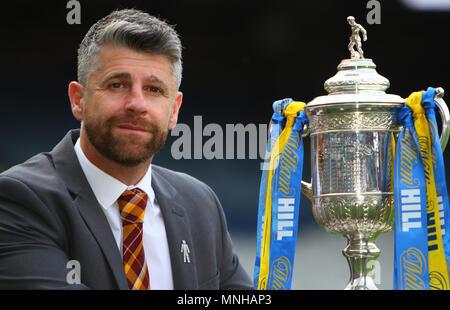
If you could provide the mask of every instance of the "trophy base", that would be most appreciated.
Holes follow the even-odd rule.
[[[348,290],[378,290],[373,279],[370,275],[375,267],[375,262],[380,254],[379,248],[365,236],[356,234],[352,236],[347,236],[348,240],[347,246],[343,251],[344,256],[346,257],[350,268],[350,280],[345,289]]]
[[[354,279],[352,279],[345,288],[345,290],[378,290],[373,279],[369,276],[364,276],[366,277],[361,277]]]

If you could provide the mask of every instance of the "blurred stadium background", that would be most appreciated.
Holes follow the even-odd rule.
[[[67,1],[8,1],[1,4],[0,34],[1,46],[0,102],[2,109],[0,156],[0,171],[24,161],[36,153],[50,150],[69,130],[80,126],[72,116],[67,93],[67,84],[76,78],[76,52],[80,41],[93,23],[116,8],[139,8],[175,24],[184,44],[184,74],[181,88],[184,98],[179,121],[192,127],[195,115],[202,115],[203,126],[214,122],[225,128],[225,124],[267,124],[272,114],[271,105],[274,100],[289,98],[307,102],[324,93],[323,82],[334,75],[340,60],[349,57],[347,47],[350,30],[345,18],[351,14],[368,30],[368,40],[363,45],[365,56],[374,60],[379,73],[391,81],[388,91],[406,98],[411,92],[439,85],[450,92],[449,58],[450,22],[450,0],[381,1],[381,24],[368,24],[366,17],[370,10],[365,0],[265,1],[209,0],[81,1],[81,25],[70,25],[66,23]],[[261,159],[205,160],[172,159],[170,146],[177,137],[169,136],[165,149],[155,158],[155,163],[190,174],[207,183],[215,190],[223,205],[236,251],[248,273],[252,276],[256,245],[256,221]],[[348,279],[348,266],[341,252],[345,245],[345,239],[327,233],[314,222],[309,201],[302,196],[299,230],[293,285],[293,289],[343,289]],[[381,250],[379,288],[392,289],[393,233],[379,236],[377,243]],[[310,179],[309,142],[305,140],[304,180]],[[445,154],[448,174],[450,164],[448,148]]]

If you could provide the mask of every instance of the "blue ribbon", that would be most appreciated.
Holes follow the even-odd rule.
[[[292,132],[275,168],[272,181],[272,211],[270,253],[270,265],[267,289],[273,289],[278,290],[291,288],[292,276],[295,254],[298,226],[303,159],[303,151],[302,135],[303,125],[309,121],[307,116],[304,112],[300,112],[295,121]],[[265,206],[265,198],[267,194],[267,183],[269,172],[271,151],[286,123],[286,119],[283,114],[286,108],[292,100],[291,98],[277,101],[273,105],[274,113],[272,117],[272,125],[268,140],[260,187],[257,229],[257,249],[254,274],[254,288],[257,289],[261,256],[261,247]]]
[[[394,260],[394,289],[429,289],[428,256],[426,188],[424,169],[420,151],[419,143],[414,126],[411,109],[404,104],[397,112],[398,119],[403,128],[399,137],[394,162],[394,189],[395,211],[395,237]]]
[[[450,259],[450,232],[450,212],[447,188],[446,184],[445,169],[442,150],[439,137],[435,112],[437,108],[436,104],[434,100],[435,94],[435,88],[429,87],[422,95],[422,103],[429,123],[430,131],[430,135],[432,139],[432,145],[433,167],[435,179],[436,191],[440,215],[441,227],[441,231],[445,255],[448,267]]]

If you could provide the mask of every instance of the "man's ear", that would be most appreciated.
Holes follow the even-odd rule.
[[[69,100],[70,98],[72,112],[75,118],[80,121],[82,120],[84,103],[83,105],[84,97],[84,89],[83,87],[80,83],[73,81],[69,83],[68,90]]]
[[[169,125],[168,129],[170,130],[174,128],[177,123],[179,111],[181,106],[183,96],[182,92],[178,91],[174,102],[169,120]]]

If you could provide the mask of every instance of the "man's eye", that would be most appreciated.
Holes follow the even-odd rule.
[[[113,88],[122,88],[123,86],[123,84],[121,83],[116,82],[118,83],[112,83],[111,86]]]
[[[162,89],[159,88],[154,86],[151,86],[147,87],[147,90],[152,93],[163,93]]]

